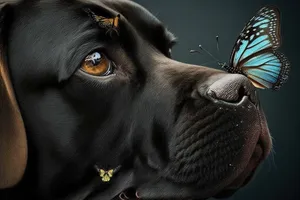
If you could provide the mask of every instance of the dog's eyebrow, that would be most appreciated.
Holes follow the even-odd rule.
[[[170,46],[172,47],[173,46],[177,43],[177,38],[174,34],[164,27],[165,31],[165,34],[167,42],[169,45]]]
[[[177,42],[177,39],[174,34],[169,31],[162,23],[156,23],[154,29],[155,31],[156,29],[154,36],[155,34],[154,38],[153,38],[155,42],[161,50],[172,48]],[[159,40],[159,42],[157,42],[157,38],[161,38]],[[153,37],[153,35],[151,36]]]
[[[163,39],[165,41],[161,41],[163,42],[169,46],[170,47],[171,47],[177,43],[177,39],[174,34],[170,32],[167,28],[167,27],[163,26],[165,25],[163,24],[159,22],[160,23],[157,23],[155,28],[157,31],[157,33],[161,35],[162,33]]]

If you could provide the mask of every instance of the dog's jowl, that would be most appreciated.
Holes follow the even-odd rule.
[[[119,199],[205,199],[211,197],[226,197],[231,195],[249,181],[257,168],[270,152],[271,142],[265,118],[255,89],[246,77],[205,67],[178,62],[172,59],[170,51],[175,42],[173,34],[166,30],[163,24],[148,11],[135,3],[127,0],[70,1],[66,0],[38,1],[24,1],[1,3],[0,35],[1,39],[0,110],[0,199],[65,199],[69,200],[98,199],[104,200]],[[89,10],[104,21],[107,26],[99,26],[86,11]]]

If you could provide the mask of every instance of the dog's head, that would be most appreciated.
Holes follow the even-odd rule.
[[[178,62],[171,58],[170,51],[174,42],[174,37],[159,20],[146,10],[133,2],[124,0],[74,1],[23,1],[13,4],[1,4],[1,87],[0,138],[0,188],[8,188],[20,183],[12,189],[21,194],[46,199],[99,199],[103,200],[129,196],[132,190],[140,199],[204,199],[212,196],[221,197],[229,195],[247,183],[260,163],[270,152],[271,142],[265,118],[259,104],[255,89],[246,77],[205,67]],[[121,18],[111,27],[101,26],[101,17],[114,19],[119,13]],[[105,170],[119,168],[103,181],[94,167]]]

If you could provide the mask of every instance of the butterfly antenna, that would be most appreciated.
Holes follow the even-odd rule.
[[[199,48],[206,53],[212,58],[213,58],[214,62],[217,62],[218,65],[223,68],[227,66],[227,65],[225,62],[221,62],[219,59],[212,55],[209,51],[202,47],[204,46],[200,45],[199,44]],[[216,36],[217,48],[218,54],[219,56],[219,36]],[[190,53],[197,53],[201,54],[201,52],[197,50],[190,50]],[[202,65],[210,63],[210,62],[210,61],[203,64]]]
[[[217,53],[217,57],[220,58],[220,54],[219,41],[219,36],[216,36],[216,41]],[[218,60],[219,60],[219,59],[218,58]]]
[[[220,61],[215,57],[208,51],[204,48],[201,46],[203,45],[199,45],[199,48],[205,52],[215,60],[215,61],[219,63]]]
[[[216,39],[217,51],[219,55],[219,36],[216,36]]]
[[[98,172],[100,171],[100,168],[96,165],[94,165],[94,169]]]
[[[219,36],[216,36],[216,41],[217,53],[218,57],[220,57],[220,53],[219,42]],[[223,62],[218,61],[218,65],[223,68],[227,65],[225,64],[227,63]]]

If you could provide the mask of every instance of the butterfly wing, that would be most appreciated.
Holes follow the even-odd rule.
[[[103,182],[107,182],[110,181],[110,177],[112,176],[109,175],[109,171],[106,171],[102,169],[100,169],[99,174],[102,179]]]
[[[106,171],[102,169],[100,169],[99,173],[100,177],[104,177],[106,173]]]
[[[280,45],[281,41],[280,40],[280,21],[279,10],[274,7],[265,7],[260,9],[256,15],[249,21],[242,31],[237,40],[232,52],[230,60],[233,70],[238,67],[241,62],[246,59],[253,54],[270,48],[273,49],[277,49]]]
[[[112,169],[110,170],[108,170],[107,173],[109,177],[112,177],[113,176],[114,170]]]
[[[271,88],[277,90],[287,81],[290,65],[288,61],[285,56],[281,53],[274,51],[272,52],[266,52],[253,57],[245,62],[242,69],[243,73],[248,77],[255,87],[263,89],[267,88]]]
[[[102,19],[98,21],[99,26],[103,28],[111,28],[112,27],[113,19],[109,18],[102,18]]]
[[[119,24],[119,22],[120,14],[119,14],[114,18],[113,19],[113,27],[118,28]]]
[[[102,181],[105,182],[109,182],[110,181],[110,177],[106,174],[102,177]]]
[[[110,181],[111,177],[113,176],[114,170],[113,169],[106,171],[102,169],[100,169],[99,174],[102,179],[103,182],[107,182]]]
[[[100,16],[96,16],[95,18],[97,22],[98,22],[101,27],[106,28],[117,28],[119,24],[119,15],[115,16],[117,17],[111,18],[107,18]]]
[[[268,6],[270,7],[264,7],[258,11],[258,12],[248,23],[242,31],[233,49],[230,60],[230,64],[227,70],[233,73],[241,73],[246,75],[257,88],[268,88],[279,89],[284,82],[286,82],[290,65],[286,58],[283,54],[274,52],[281,45],[280,32],[280,14],[277,8]],[[272,74],[274,78],[271,80],[269,76],[273,72],[278,74]],[[270,64],[274,67],[270,71]],[[268,67],[269,71],[264,70]],[[270,79],[264,79],[268,77]]]

